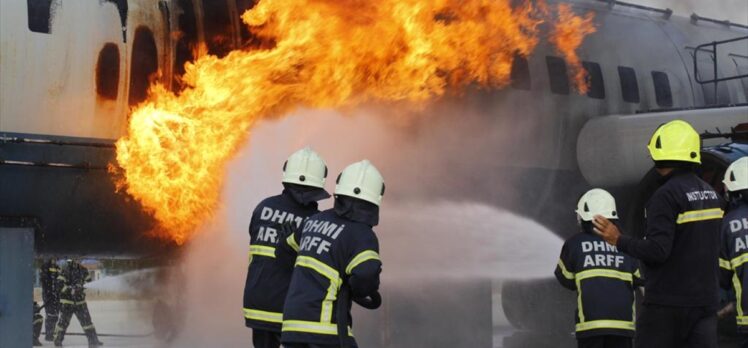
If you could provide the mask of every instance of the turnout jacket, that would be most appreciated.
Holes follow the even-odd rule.
[[[723,212],[720,199],[711,186],[699,178],[692,170],[677,170],[662,179],[666,182],[652,195],[646,206],[646,229],[644,240],[622,235],[617,244],[619,250],[639,259],[642,264],[643,275],[646,280],[644,303],[668,306],[699,307],[717,308],[718,304],[718,262],[720,246],[720,224]]]
[[[294,342],[327,345],[338,345],[340,341],[338,334],[338,294],[342,291],[350,291],[348,302],[343,304],[348,310],[346,321],[351,324],[350,307],[353,298],[364,298],[377,292],[381,268],[378,240],[372,228],[372,222],[366,223],[366,219],[356,220],[338,214],[335,209],[330,209],[308,218],[301,229],[289,236],[277,253],[279,257],[295,265],[283,313],[282,342],[287,343]],[[349,344],[356,346],[351,326],[348,326]],[[341,196],[336,201],[336,207],[340,207]],[[299,252],[294,261],[293,254]]]
[[[728,289],[732,286],[734,288],[736,296],[736,306],[738,331],[742,333],[748,333],[748,316],[745,314],[748,309],[748,302],[746,298],[748,294],[748,270],[746,270],[748,259],[748,202],[743,201],[728,213],[725,217],[722,224],[722,244],[719,263],[721,270],[721,277],[720,282],[724,288]]]
[[[60,291],[60,303],[63,305],[80,305],[85,304],[85,284],[91,281],[91,277],[89,271],[78,262],[72,262],[61,272],[58,278],[62,287]]]
[[[291,278],[291,271],[277,263],[275,257],[275,250],[282,237],[282,225],[288,223],[298,228],[305,218],[319,212],[317,203],[313,202],[303,205],[294,198],[287,188],[282,194],[270,197],[260,202],[253,212],[249,228],[250,243],[249,250],[249,262],[243,301],[245,325],[251,328],[281,333],[283,305]]]
[[[40,268],[40,281],[42,286],[43,294],[45,302],[48,301],[57,299],[57,293],[60,287],[58,285],[58,278],[60,274],[61,270],[59,266],[54,262],[50,260],[43,263]]]
[[[635,328],[635,302],[634,287],[640,285],[641,281],[637,261],[606,242],[600,237],[592,233],[591,223],[584,223],[583,227],[584,231],[573,236],[564,243],[555,273],[557,280],[566,288],[577,291],[576,330],[576,338],[582,338],[603,335],[613,335],[633,337]]]

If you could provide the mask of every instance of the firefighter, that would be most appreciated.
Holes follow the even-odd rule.
[[[617,246],[619,250],[640,260],[646,282],[643,307],[637,322],[636,347],[680,348],[685,347],[711,348],[717,346],[717,323],[720,235],[719,231],[723,213],[719,196],[710,186],[696,175],[695,169],[700,163],[700,136],[687,121],[675,120],[660,126],[654,133],[648,145],[648,149],[655,164],[655,170],[660,175],[661,185],[653,194],[647,203],[645,212],[646,220],[645,237],[641,239],[621,234],[616,226],[603,216],[597,216],[594,221],[595,229],[608,243]]]
[[[351,164],[337,177],[334,208],[309,217],[300,229],[296,229],[277,250],[278,261],[295,263],[283,313],[282,341],[285,348],[303,348],[356,346],[351,327],[350,307],[352,300],[371,309],[378,307],[381,302],[378,292],[381,264],[377,237],[372,228],[379,223],[379,209],[385,189],[383,178],[377,169],[368,160]]]
[[[722,270],[721,285],[727,289],[733,287],[736,295],[737,327],[742,340],[742,347],[748,347],[748,317],[744,311],[748,306],[746,289],[748,285],[748,274],[746,270],[748,259],[748,157],[742,157],[730,165],[726,171],[723,182],[725,187],[729,204],[729,210],[722,223],[722,245],[719,263]]]
[[[249,252],[249,263],[244,294],[244,309],[245,325],[253,330],[253,343],[255,348],[276,348],[280,346],[280,340],[283,306],[291,276],[291,271],[277,264],[275,258],[275,249],[281,237],[282,226],[299,226],[306,217],[318,213],[318,201],[329,198],[329,194],[324,188],[327,172],[326,164],[319,155],[307,147],[292,154],[284,164],[282,182],[285,190],[279,195],[270,197],[260,202],[253,212],[249,228],[250,241]]]
[[[640,276],[636,260],[618,251],[616,247],[609,244],[593,232],[592,222],[595,215],[600,215],[612,220],[618,220],[618,215],[615,200],[607,191],[600,189],[592,189],[583,195],[578,202],[576,211],[581,231],[565,242],[554,274],[562,286],[578,292],[578,306],[576,314],[576,336],[579,348],[631,348],[635,329],[634,306],[634,288],[640,284]]]
[[[59,309],[60,304],[59,293],[61,286],[59,286],[58,278],[60,274],[60,268],[55,259],[49,258],[41,265],[40,272],[42,291],[42,299],[44,303],[44,308],[46,316],[45,327],[45,341],[53,341],[54,338],[53,333],[59,317]]]
[[[41,308],[35,300],[33,303],[33,346],[43,346],[39,339],[40,338],[44,317],[40,314]]]
[[[65,268],[58,278],[61,282],[62,287],[60,292],[61,314],[55,330],[54,342],[55,346],[62,346],[62,342],[71,319],[74,314],[77,318],[88,340],[89,347],[96,347],[102,345],[98,338],[96,331],[91,318],[85,297],[85,289],[84,285],[91,280],[88,270],[81,265],[78,261],[69,259]]]

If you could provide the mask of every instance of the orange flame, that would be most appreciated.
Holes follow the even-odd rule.
[[[549,14],[545,4],[527,2],[513,8],[508,0],[386,0],[374,1],[352,0],[263,0],[241,17],[255,35],[274,44],[271,48],[251,51],[233,51],[222,59],[207,55],[188,65],[183,80],[186,88],[177,96],[158,84],[151,89],[149,99],[132,111],[127,135],[117,142],[117,160],[123,176],[120,186],[141,202],[158,222],[157,236],[183,244],[216,208],[226,163],[247,138],[254,123],[262,118],[282,116],[297,107],[328,108],[353,107],[369,101],[423,103],[472,83],[499,88],[508,83],[514,53],[529,55],[538,43],[539,26]],[[584,20],[567,13],[572,20],[563,26],[564,35],[580,37],[563,48],[573,53],[587,31],[571,28]]]
[[[569,4],[560,4],[558,7],[559,16],[555,29],[550,38],[550,40],[564,56],[566,61],[571,67],[572,75],[572,79],[577,90],[581,94],[586,94],[589,88],[588,84],[586,71],[581,67],[581,61],[576,51],[587,35],[594,33],[596,29],[593,24],[594,14],[589,11],[583,18],[575,15]]]

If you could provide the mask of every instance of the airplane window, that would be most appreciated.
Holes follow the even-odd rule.
[[[590,62],[583,62],[583,67],[587,72],[587,81],[589,88],[587,92],[587,96],[597,99],[605,99],[605,94],[604,83],[601,68],[598,63]]]
[[[639,90],[635,70],[630,67],[619,66],[618,71],[621,85],[622,97],[625,102],[636,103],[640,102]]]
[[[106,43],[99,53],[96,69],[96,90],[98,95],[103,98],[113,100],[117,100],[119,80],[120,64],[119,47],[113,43]]]
[[[512,65],[511,72],[511,86],[516,89],[529,90],[531,89],[530,77],[529,64],[527,58],[519,54],[515,54]]]
[[[150,82],[150,78],[158,69],[158,62],[157,49],[152,31],[145,26],[141,26],[136,29],[132,47],[133,52],[131,58],[131,71],[128,104],[135,105],[145,100]]]
[[[233,28],[228,5],[227,0],[203,0],[202,3],[204,27],[205,36],[205,40],[209,53],[221,57],[226,56],[233,48],[233,40],[232,36]]]
[[[657,103],[660,107],[673,107],[673,102],[671,90],[668,76],[666,73],[658,71],[653,71],[652,76],[654,84]]]
[[[567,95],[570,93],[570,89],[566,65],[565,61],[561,58],[553,56],[547,56],[546,58],[547,66],[549,74],[551,91],[556,94]]]
[[[31,32],[51,34],[51,26],[50,24],[52,13],[52,0],[27,0],[28,27]]]

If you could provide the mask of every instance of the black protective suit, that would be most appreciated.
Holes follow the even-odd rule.
[[[56,347],[61,345],[72,316],[75,315],[86,335],[90,346],[96,346],[101,344],[98,339],[86,302],[84,285],[91,280],[89,272],[79,263],[74,261],[69,263],[58,278],[61,282],[62,286],[60,297],[61,309],[60,317],[56,327],[54,340]]]
[[[53,341],[53,332],[59,318],[60,303],[59,292],[62,286],[59,285],[58,277],[59,277],[61,270],[60,268],[54,260],[50,259],[41,265],[40,272],[40,280],[42,288],[42,299],[44,303],[44,308],[46,316],[45,327],[45,340],[49,341]]]

